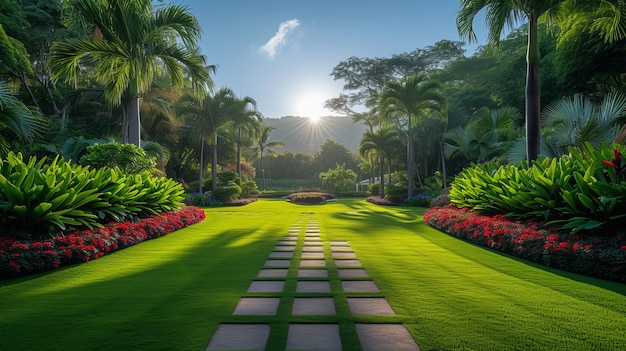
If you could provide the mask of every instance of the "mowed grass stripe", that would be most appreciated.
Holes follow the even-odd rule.
[[[0,281],[0,350],[203,350],[220,322],[230,316],[239,299],[243,295],[285,229],[284,223],[293,215],[267,212],[262,204],[253,204],[246,208],[223,208],[207,211],[207,218],[204,222],[101,258],[95,261],[46,274],[8,281]]]
[[[462,349],[489,350],[537,350],[612,350],[626,348],[626,286],[603,281],[531,264],[469,244],[434,230],[421,221],[421,211],[408,209],[393,210],[364,204],[360,210],[331,215],[330,240],[348,239],[364,266],[398,314],[412,316],[414,322],[405,324],[423,350]],[[377,221],[371,221],[369,231],[361,225],[345,226],[345,221],[367,221],[376,216]]]
[[[341,199],[322,206],[300,206],[277,200],[261,200],[243,207],[207,209],[205,222],[82,265],[30,277],[0,282],[0,350],[6,350],[199,350],[204,349],[219,324],[225,321],[245,322],[246,318],[231,315],[236,305],[277,243],[293,224],[302,225],[313,219],[319,224],[324,240],[348,240],[357,257],[398,315],[389,319],[402,321],[423,350],[626,350],[626,286],[563,272],[517,260],[461,241],[427,227],[421,220],[421,209],[379,207],[357,199]],[[271,345],[284,345],[289,306],[281,303],[279,316],[274,317],[278,328],[271,331]],[[337,313],[342,316],[346,308],[339,298]],[[352,329],[350,321],[340,322],[340,328]],[[289,286],[287,296],[293,295],[295,286]],[[314,216],[302,217],[302,212],[314,212]],[[298,275],[293,266],[289,273]],[[331,267],[331,280],[336,274]]]

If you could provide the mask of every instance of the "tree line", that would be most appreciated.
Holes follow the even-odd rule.
[[[155,4],[148,0],[69,0],[0,0],[0,100],[2,104],[0,152],[12,150],[37,155],[58,154],[77,160],[88,145],[112,140],[139,145],[157,157],[159,166],[167,176],[189,182],[207,178],[206,171],[232,165],[241,177],[243,159],[257,167],[257,177],[316,178],[316,174],[343,165],[381,183],[379,191],[384,195],[384,180],[392,173],[405,170],[409,196],[437,171],[445,179],[469,164],[497,158],[513,162],[524,158],[532,160],[535,153],[557,153],[567,145],[561,134],[572,131],[572,118],[564,119],[557,107],[563,97],[573,105],[593,104],[595,110],[606,111],[622,103],[623,80],[624,32],[622,1],[461,1],[457,23],[463,39],[473,40],[473,20],[478,11],[487,7],[490,42],[468,57],[461,41],[443,40],[424,48],[383,58],[351,57],[338,63],[329,75],[344,82],[344,93],[326,102],[327,107],[368,125],[357,155],[349,155],[331,142],[324,145],[334,151],[311,155],[270,152],[281,143],[270,139],[271,128],[263,125],[263,116],[252,97],[241,97],[228,88],[214,91],[211,77],[217,70],[198,53],[199,23],[184,6]],[[606,117],[606,128],[588,124],[587,129],[609,128],[615,135],[625,135],[621,127],[623,115]],[[500,41],[500,35],[506,26],[511,24],[510,33]]]

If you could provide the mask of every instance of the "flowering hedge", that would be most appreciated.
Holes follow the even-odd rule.
[[[108,223],[104,227],[91,230],[87,229],[70,231],[64,235],[44,240],[21,240],[15,237],[0,237],[0,279],[15,277],[57,269],[63,266],[90,261],[115,251],[137,244],[146,240],[153,239],[204,220],[205,216],[204,211],[196,207],[188,206],[174,212],[163,213],[133,222],[118,223],[114,222]]]
[[[335,196],[331,194],[315,191],[298,191],[300,192],[293,193],[288,195],[287,198],[290,202],[300,204],[325,204],[327,201],[335,199]]]
[[[580,232],[575,234],[559,232],[551,228],[546,229],[541,227],[538,222],[528,222],[510,221],[504,215],[486,216],[469,210],[465,208],[460,209],[453,206],[430,208],[424,215],[424,221],[430,226],[456,237],[512,255],[549,266],[581,274],[619,282],[626,282],[626,235],[608,236],[596,236],[584,235]]]

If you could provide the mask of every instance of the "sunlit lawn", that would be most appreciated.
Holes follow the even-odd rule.
[[[306,224],[309,219],[316,219],[325,240],[349,240],[359,259],[398,315],[392,321],[403,322],[423,350],[626,350],[626,286],[549,269],[515,259],[471,245],[427,227],[421,220],[421,211],[416,209],[378,207],[357,199],[341,200],[321,206],[294,205],[280,200],[262,200],[247,206],[208,209],[205,222],[82,265],[31,277],[0,282],[0,350],[203,350],[220,322],[231,321],[246,322],[246,316],[233,319],[232,312],[277,242],[294,224]],[[278,316],[262,318],[283,329],[289,320],[288,309],[281,305]],[[349,329],[353,319],[338,306],[337,322]],[[285,344],[278,333],[272,332],[270,345]],[[344,349],[355,349],[344,339]],[[359,317],[358,321],[376,321],[371,318]]]

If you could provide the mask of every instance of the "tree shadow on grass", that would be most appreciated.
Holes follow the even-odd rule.
[[[197,239],[202,233],[196,229],[189,233],[172,234],[128,248],[111,255],[111,260],[125,255],[124,262],[116,262],[114,267],[101,268],[108,265],[106,257],[80,266],[68,267],[64,270],[78,269],[67,281],[52,280],[47,286],[45,278],[51,273],[34,276],[10,283],[15,284],[23,283],[33,286],[11,296],[5,295],[6,304],[9,298],[15,304],[25,304],[22,313],[3,314],[2,329],[13,336],[12,340],[28,340],[34,327],[37,331],[37,339],[54,349],[63,349],[70,345],[95,345],[103,349],[200,349],[205,347],[212,333],[222,319],[231,314],[240,296],[246,293],[247,287],[258,272],[281,234],[272,228],[262,230],[240,229],[226,229],[204,234],[205,238]],[[41,343],[34,343],[32,349],[43,347]],[[129,272],[123,271],[128,262]],[[134,258],[145,263],[132,262]],[[184,244],[188,240],[193,240],[192,244]],[[171,245],[169,249],[159,244]]]
[[[434,244],[439,246],[455,254],[493,270],[505,274],[511,273],[506,268],[500,265],[490,263],[488,259],[483,259],[486,253],[493,254],[557,276],[610,291],[626,296],[626,285],[597,278],[591,277],[562,270],[527,260],[463,240],[432,228],[428,227],[432,230],[443,235],[451,240],[458,241],[479,249],[479,256],[470,254],[475,251],[457,249],[445,244],[441,241],[432,236],[426,235],[422,235],[422,237]],[[590,302],[601,306],[613,308],[615,306],[604,306],[601,301],[590,300],[586,294],[576,295],[553,280],[545,279],[541,279],[531,274],[526,275],[517,275],[516,277],[525,281],[558,291],[561,293]]]

